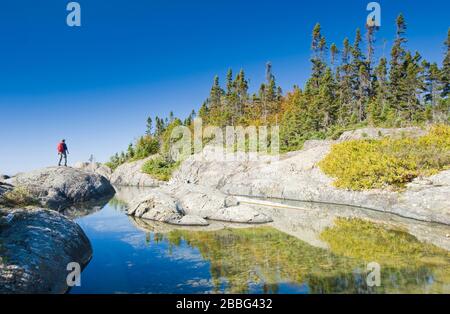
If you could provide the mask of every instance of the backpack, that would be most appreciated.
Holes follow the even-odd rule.
[[[57,147],[58,153],[64,153],[64,145],[63,143],[59,143]]]

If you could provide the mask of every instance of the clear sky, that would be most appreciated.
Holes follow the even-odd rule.
[[[0,8],[0,173],[11,174],[53,164],[57,161],[56,144],[62,138],[67,138],[71,162],[87,160],[92,153],[98,161],[105,161],[115,152],[126,148],[127,144],[145,131],[145,121],[148,115],[166,116],[171,109],[178,116],[184,117],[193,109],[197,109],[208,95],[214,75],[218,74],[223,79],[228,68],[245,69],[250,80],[250,89],[255,90],[263,80],[265,63],[271,60],[278,83],[287,91],[295,84],[303,85],[310,72],[309,64],[311,31],[316,22],[320,22],[328,41],[340,44],[347,35],[353,42],[355,27],[365,27],[367,0],[158,0],[80,0],[82,11],[82,25],[79,29],[66,26],[66,0],[1,0]],[[442,63],[443,45],[450,22],[450,0],[382,0],[382,27],[377,36],[378,53],[382,53],[383,41],[387,41],[387,55],[394,36],[396,15],[403,11],[408,24],[408,47],[412,50],[419,50],[426,59]]]

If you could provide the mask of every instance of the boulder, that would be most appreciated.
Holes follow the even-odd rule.
[[[0,293],[38,294],[57,293],[65,293],[68,288],[66,279],[69,273],[67,267],[69,263],[78,263],[82,269],[88,264],[92,255],[92,247],[87,237],[78,225],[57,212],[41,209],[15,209],[10,211],[0,210],[0,242],[1,246],[0,269]]]
[[[142,172],[142,168],[145,163],[149,160],[155,158],[155,156],[151,156],[151,157],[141,160],[126,163],[120,166],[115,170],[111,176],[111,184],[119,186],[126,186],[149,187],[157,187],[164,183],[153,178],[149,175]]]
[[[57,210],[62,210],[76,204],[98,201],[112,197],[116,191],[106,178],[97,174],[87,172],[77,169],[66,167],[49,167],[18,175],[11,180],[11,183],[17,188],[25,189],[31,198],[44,207]]]
[[[74,164],[73,168],[82,170],[87,172],[99,174],[99,175],[103,176],[109,180],[112,174],[112,170],[108,167],[100,163],[79,162],[78,162]]]
[[[142,199],[138,199],[129,204],[128,215],[134,216],[139,218],[163,222],[175,224],[185,215],[184,211],[174,198],[163,192],[158,190],[153,190]]]

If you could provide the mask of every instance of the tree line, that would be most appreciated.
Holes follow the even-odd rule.
[[[223,127],[230,125],[280,125],[280,142],[282,150],[287,151],[300,149],[306,139],[321,139],[338,135],[345,130],[365,126],[400,127],[433,123],[448,123],[450,119],[450,28],[444,43],[444,55],[442,66],[427,61],[417,51],[413,52],[407,49],[407,25],[404,17],[401,13],[396,20],[396,32],[389,58],[385,57],[375,58],[376,33],[379,29],[375,26],[366,26],[364,33],[358,28],[352,43],[348,38],[344,39],[341,47],[334,43],[328,44],[320,24],[316,24],[312,32],[311,52],[311,74],[303,89],[297,86],[285,94],[278,85],[270,61],[266,65],[265,79],[256,93],[249,94],[249,83],[244,70],[240,70],[235,76],[231,68],[226,75],[225,86],[221,86],[219,77],[215,76],[208,97],[200,107],[198,114],[194,111],[183,121],[170,113],[168,118],[155,117],[154,126],[152,118],[148,118],[146,135],[130,146],[127,151],[112,157],[111,163],[119,164],[132,159],[143,158],[151,154],[167,150],[167,146],[170,141],[170,130],[177,125],[192,127],[193,119],[197,116],[203,119],[203,125],[213,125]]]

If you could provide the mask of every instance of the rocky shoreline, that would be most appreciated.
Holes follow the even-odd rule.
[[[64,167],[50,167],[18,175],[12,178],[8,178],[0,183],[0,293],[64,293],[69,289],[66,279],[69,273],[67,269],[69,263],[76,263],[82,268],[87,265],[92,255],[92,248],[89,240],[79,226],[67,216],[75,217],[84,214],[83,210],[86,206],[91,207],[95,204],[103,204],[115,194],[115,190],[105,177],[76,169]]]

